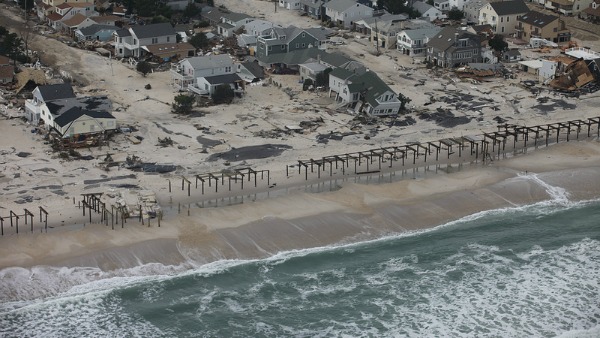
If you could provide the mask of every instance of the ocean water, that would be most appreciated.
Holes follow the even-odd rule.
[[[195,268],[170,267],[155,265],[139,268],[135,274],[96,279],[101,273],[93,269],[31,270],[9,270],[1,272],[2,281],[26,284],[25,279],[39,278],[40,296],[25,300],[3,300],[0,306],[0,336],[7,337],[402,337],[600,337],[600,201],[570,202],[564,192],[555,189],[554,200],[523,207],[487,211],[429,230],[349,245],[284,252],[267,259],[247,261],[222,261]],[[54,293],[52,283],[71,283],[71,279],[78,280],[65,290]],[[43,274],[56,276],[44,279]]]

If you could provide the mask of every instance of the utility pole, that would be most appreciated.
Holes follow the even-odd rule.
[[[277,13],[278,0],[272,0],[274,1],[275,9],[274,7],[274,12]]]

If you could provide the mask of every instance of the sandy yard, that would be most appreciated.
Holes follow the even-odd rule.
[[[43,205],[55,209],[66,223],[71,215],[62,207],[72,205],[72,197],[79,198],[80,193],[105,189],[101,180],[112,180],[155,190],[164,190],[165,181],[155,175],[133,174],[125,169],[103,170],[97,165],[108,152],[118,162],[132,155],[139,156],[143,161],[177,165],[176,176],[220,171],[224,168],[249,166],[281,172],[297,160],[369,149],[376,147],[420,141],[432,141],[451,136],[467,135],[496,130],[499,121],[522,125],[532,125],[598,116],[599,93],[573,98],[558,96],[545,90],[537,97],[518,83],[533,77],[517,71],[517,78],[509,80],[493,78],[485,82],[462,80],[450,73],[428,70],[421,64],[393,50],[386,51],[380,56],[371,55],[367,39],[356,36],[343,45],[330,48],[362,62],[383,79],[395,90],[411,99],[411,112],[384,123],[354,126],[350,123],[354,117],[347,113],[334,111],[336,104],[327,92],[302,92],[298,75],[275,75],[263,85],[247,87],[244,97],[231,104],[197,109],[200,113],[183,118],[172,114],[170,106],[177,92],[170,84],[170,71],[155,72],[143,77],[126,63],[100,56],[96,53],[73,48],[53,39],[38,36],[32,42],[33,49],[42,51],[41,62],[51,63],[56,71],[66,72],[76,80],[75,90],[78,95],[107,95],[114,103],[115,115],[121,126],[132,126],[137,130],[132,135],[144,138],[140,144],[134,144],[122,135],[117,135],[108,148],[81,149],[82,155],[92,155],[96,160],[66,162],[58,159],[39,137],[30,132],[31,128],[19,120],[0,120],[1,185],[0,204],[3,213],[29,205]],[[316,26],[318,22],[280,8],[274,13],[273,3],[254,0],[214,1],[236,11],[243,12],[282,24],[294,24],[301,27]],[[215,154],[248,146],[274,144],[287,149],[278,156],[228,160],[215,158]],[[288,126],[321,119],[323,123],[301,134],[273,133],[265,137],[265,132],[284,129]],[[171,137],[175,143],[171,148],[157,145],[158,138]],[[342,140],[317,141],[333,133],[345,134]],[[272,81],[282,84],[281,88],[268,82]],[[151,90],[144,89],[145,84],[151,84]]]

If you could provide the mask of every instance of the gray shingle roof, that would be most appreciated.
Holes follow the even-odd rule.
[[[244,67],[257,78],[264,78],[264,69],[256,62],[250,62],[249,61],[242,63],[243,68]]]
[[[225,54],[220,55],[198,56],[184,59],[190,63],[193,68],[197,70],[202,69],[207,69],[231,66],[234,64],[230,56]]]
[[[137,37],[138,39],[156,37],[160,36],[175,35],[176,33],[174,29],[170,23],[157,23],[159,24],[154,24],[139,26],[135,26],[131,28]]]
[[[343,12],[353,6],[357,6],[357,2],[354,0],[331,0],[331,1],[325,4],[324,7],[328,8],[337,12]]]
[[[66,83],[64,84],[59,84],[47,85],[37,86],[44,101],[50,101],[58,99],[73,98],[75,97],[72,86]]]
[[[208,77],[204,77],[204,79],[212,85],[227,84],[232,83],[237,81],[241,81],[241,78],[236,74],[226,74],[222,75],[212,76]]]
[[[518,14],[525,13],[529,12],[529,9],[525,3],[521,0],[514,0],[512,1],[492,2],[490,4],[496,13],[500,16]]]
[[[115,32],[119,37],[127,37],[132,35],[128,29],[120,29]]]
[[[115,31],[119,28],[118,27],[110,25],[91,24],[93,25],[79,29],[80,32],[85,36],[93,35],[94,34],[103,30],[110,30]]]
[[[453,47],[455,43],[455,38],[457,33],[459,39],[469,38],[478,40],[479,42],[479,37],[476,35],[463,30],[450,27],[446,27],[433,37],[432,37],[427,45],[441,51],[446,51]]]
[[[520,17],[518,20],[524,23],[532,25],[538,27],[544,27],[550,23],[558,19],[558,17],[553,15],[545,14],[535,11],[530,11],[530,12]]]
[[[55,123],[61,127],[63,127],[72,122],[76,120],[80,117],[86,115],[93,118],[105,118],[116,119],[113,115],[106,111],[87,110],[80,107],[72,107],[63,113],[54,120]]]
[[[424,2],[417,1],[412,4],[413,9],[417,10],[421,15],[425,13],[432,8],[434,8],[434,7]]]
[[[441,27],[434,27],[415,29],[409,29],[404,31],[405,34],[412,40],[420,40],[426,38],[430,38],[434,36],[439,33],[442,29]]]
[[[62,99],[56,99],[50,102],[46,102],[46,106],[47,106],[51,114],[56,117],[60,116],[66,112],[70,109],[74,107],[78,107],[84,110],[104,112],[112,111],[112,103],[108,97],[104,96],[91,96],[89,97],[74,97]]]

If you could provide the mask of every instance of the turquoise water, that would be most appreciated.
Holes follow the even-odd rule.
[[[0,336],[8,337],[343,337],[600,337],[600,202],[569,203],[553,201],[525,207],[484,212],[428,231],[351,245],[282,253],[268,259],[249,261],[225,261],[182,271],[172,267],[153,266],[144,276],[116,277],[85,283],[58,294],[25,301],[4,301],[0,306]],[[63,282],[82,273],[89,277],[96,272],[67,270],[62,276]],[[18,276],[4,272],[3,278]],[[61,279],[53,278],[51,283],[60,283]]]

